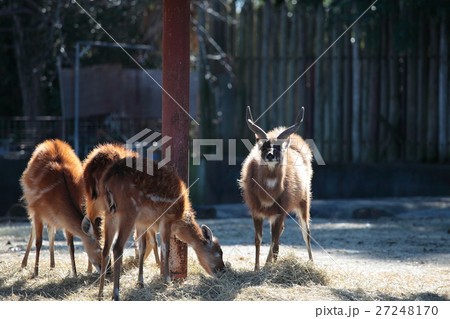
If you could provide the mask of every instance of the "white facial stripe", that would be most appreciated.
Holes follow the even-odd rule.
[[[130,198],[134,206],[136,207],[137,204],[135,199],[132,197]]]

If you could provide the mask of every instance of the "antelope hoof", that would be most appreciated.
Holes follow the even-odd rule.
[[[144,288],[144,283],[140,281],[138,282],[138,286],[140,289]]]

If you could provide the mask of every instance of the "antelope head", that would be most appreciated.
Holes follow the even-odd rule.
[[[296,132],[303,120],[304,112],[304,107],[301,108],[301,112],[297,116],[295,123],[291,126],[286,128],[276,136],[270,136],[261,128],[255,124],[251,113],[250,106],[247,106],[246,119],[248,125],[251,131],[255,133],[257,143],[261,159],[261,164],[266,165],[272,169],[284,163],[284,155],[290,144],[290,136]]]

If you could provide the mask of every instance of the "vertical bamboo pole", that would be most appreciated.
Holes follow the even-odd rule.
[[[199,8],[197,12],[198,12],[198,23],[197,32],[199,47],[199,55],[198,57],[199,61],[198,65],[199,65],[198,73],[199,79],[199,89],[200,111],[200,134],[201,138],[210,138],[213,129],[212,122],[213,114],[212,99],[208,82],[208,80],[206,79],[208,71],[206,66],[208,65],[207,57],[206,40],[206,35],[199,29],[201,28],[206,29],[206,22],[205,11],[203,8]]]
[[[189,73],[190,61],[189,57],[190,47],[190,0],[164,0],[163,5],[163,88],[170,96],[163,92],[162,97],[162,134],[171,138],[164,151],[171,147],[171,162],[176,168],[177,172],[184,182],[188,185],[189,118],[185,112],[189,112]],[[175,279],[184,279],[187,275],[187,246],[172,235],[170,242],[169,260],[170,278]],[[161,271],[163,274],[164,266],[161,261]]]
[[[269,82],[268,84],[269,76],[269,66],[270,44],[270,35],[271,9],[271,0],[266,0],[264,6],[263,14],[262,39],[262,52],[261,70],[260,105],[258,105],[258,113],[261,114],[266,110],[269,105],[268,103],[269,97]],[[260,120],[259,124],[263,129],[267,129],[268,118],[268,114],[265,114]]]
[[[417,144],[417,161],[423,161],[426,156],[426,150],[427,116],[426,108],[428,90],[427,83],[427,76],[428,72],[427,63],[427,48],[428,44],[426,40],[428,38],[427,33],[427,23],[425,15],[423,13],[419,13],[418,36],[418,42],[417,81],[418,79],[417,88]]]
[[[243,7],[240,14],[239,19],[239,23],[237,29],[237,46],[236,59],[235,59],[237,67],[237,81],[238,103],[238,107],[239,113],[237,118],[241,120],[245,118],[245,108],[247,104],[246,101],[246,93],[250,88],[250,83],[246,82],[246,77],[245,75],[248,70],[245,66],[250,62],[245,55],[247,35],[245,22],[248,6],[246,2]],[[237,126],[242,130],[247,130],[247,127],[241,125]],[[239,132],[242,134],[239,134],[241,137],[243,132]]]
[[[312,99],[308,99],[306,87],[307,78],[309,78],[311,73],[309,72],[302,76],[298,83],[298,100],[295,100],[295,95],[293,91],[293,103],[292,109],[288,114],[291,118],[295,118],[296,107],[305,106],[305,125],[300,125],[299,133],[304,137],[308,131],[310,136],[312,135],[311,131],[313,126],[313,108]],[[295,12],[297,24],[295,31],[297,34],[294,40],[294,44],[297,43],[297,51],[298,61],[294,60],[294,68],[297,61],[297,69],[299,73],[297,76],[294,71],[292,83],[296,77],[301,75],[306,70],[307,52],[305,41],[307,30],[305,26],[306,20],[304,12],[306,8],[298,4]],[[293,60],[295,51],[293,49]]]
[[[342,114],[341,109],[341,96],[342,83],[341,79],[342,51],[342,42],[337,42],[332,49],[332,73],[331,77],[332,79],[331,119],[331,157],[336,162],[341,162],[341,147],[340,149],[341,141],[341,125],[342,123],[341,118]],[[339,36],[338,31],[341,25],[338,19],[333,27],[331,42],[334,41]]]
[[[408,20],[410,24],[409,29],[409,41],[410,41],[407,52],[407,84],[406,91],[407,97],[406,118],[406,160],[410,162],[415,161],[417,154],[416,134],[417,128],[417,110],[418,106],[417,99],[417,43],[417,28],[414,27],[417,16],[414,14],[414,10],[411,8],[408,14]]]
[[[352,89],[351,74],[352,74],[350,38],[350,34],[348,33],[343,37],[344,49],[343,47],[344,53],[343,57],[344,61],[343,69],[344,67],[343,91],[343,95],[342,102],[343,100],[342,128],[341,132],[342,136],[342,159],[345,163],[351,160],[351,120],[352,98]]]
[[[380,127],[379,132],[379,136],[378,160],[385,160],[386,158],[385,152],[387,147],[388,137],[388,105],[389,83],[390,80],[388,76],[388,40],[387,40],[389,31],[388,27],[388,23],[386,18],[382,18],[381,35],[381,52],[380,56],[381,60],[380,73],[380,100],[379,119]]]
[[[352,46],[352,75],[353,73],[352,82],[352,162],[360,162],[360,144],[361,140],[360,133],[360,109],[361,105],[360,92],[360,58],[359,47],[360,43],[359,34],[359,25],[360,24],[356,23],[353,28],[354,40]]]
[[[438,51],[439,41],[438,37],[439,29],[437,18],[431,16],[429,33],[430,41],[430,54],[428,86],[428,98],[427,109],[428,113],[427,130],[427,161],[432,162],[438,159],[437,143],[438,135],[438,86],[435,84],[438,83],[438,61],[437,57]]]
[[[370,79],[369,96],[369,161],[375,162],[379,159],[377,158],[379,142],[378,143],[379,115],[379,106],[380,96],[379,92],[380,82],[380,35],[378,21],[377,21],[375,26],[372,26],[371,35],[373,39],[370,59],[369,74]]]
[[[287,87],[286,82],[287,53],[287,39],[288,35],[287,28],[288,24],[287,7],[284,1],[281,6],[280,15],[280,31],[279,36],[280,40],[279,55],[279,68],[278,95],[280,95],[284,92]],[[279,125],[289,125],[285,117],[286,103],[286,99],[283,95],[278,102],[277,123]],[[291,90],[295,90],[292,87]]]
[[[370,44],[368,39],[365,39],[366,44],[362,53],[362,72],[363,76],[361,78],[362,82],[361,87],[361,127],[361,159],[364,163],[368,162],[369,156],[369,149],[372,147],[369,144],[370,127],[369,104],[369,94],[371,70],[369,68]]]
[[[296,72],[303,72],[303,69],[300,68],[296,69],[296,65],[295,61],[296,57],[296,48],[301,45],[301,43],[297,44],[298,37],[297,32],[297,20],[299,24],[301,21],[298,15],[299,14],[298,9],[299,5],[297,4],[293,13],[291,20],[289,36],[289,50],[287,60],[287,69],[288,85],[290,85],[295,81],[296,77]],[[287,102],[283,120],[285,122],[289,119],[293,118],[292,115],[295,108],[295,93],[296,85],[287,92]],[[306,108],[309,109],[309,107]]]
[[[322,79],[322,59],[319,59],[314,67],[314,138],[317,145],[319,149],[323,152],[324,147],[323,134],[324,127],[323,126],[324,121],[323,120],[324,115],[323,104]],[[324,27],[324,10],[321,2],[316,8],[316,37],[315,41],[316,45],[315,53],[315,57],[318,57],[323,51]]]
[[[439,74],[439,94],[438,98],[439,116],[439,159],[442,163],[447,160],[449,155],[447,152],[448,135],[447,119],[448,109],[447,101],[448,103],[448,94],[447,90],[448,86],[448,50],[446,22],[446,17],[445,12],[441,19],[440,26],[440,51]]]
[[[315,38],[317,21],[316,6],[309,6],[307,7],[303,6],[304,10],[300,15],[300,21],[305,21],[299,27],[299,32],[304,25],[305,31],[301,40],[302,46],[298,49],[304,48],[304,58],[299,60],[299,68],[304,70],[312,64],[314,59],[314,51],[315,41],[311,40]],[[320,151],[320,132],[321,128],[318,123],[316,129],[316,123],[321,121],[315,118],[321,115],[316,108],[316,104],[314,98],[315,90],[314,86],[315,82],[315,66],[304,75],[305,90],[307,102],[306,104],[311,106],[311,112],[309,112],[309,116],[311,116],[311,120],[307,122],[308,126],[305,125],[305,130],[308,136],[312,136]],[[307,112],[304,116],[308,116]],[[301,96],[301,89],[300,94]]]
[[[254,20],[254,12],[253,8],[252,1],[247,1],[245,5],[245,13],[246,15],[245,24],[246,22],[244,31],[246,35],[246,50],[245,48],[246,56],[246,87],[247,85],[246,94],[246,105],[254,105],[255,101],[252,99],[254,78],[253,75],[253,67],[255,59],[253,53],[254,44],[253,46]]]
[[[253,109],[258,111],[258,117],[261,109],[262,95],[261,90],[263,81],[262,76],[262,69],[263,61],[262,50],[262,46],[264,34],[263,28],[264,12],[264,7],[260,7],[260,8],[254,11],[256,16],[256,36],[254,39],[254,71],[253,84],[254,82],[253,91],[253,101],[254,105]]]
[[[396,21],[396,12],[390,12],[389,17],[389,33],[388,37],[389,51],[388,49],[389,57],[389,112],[389,133],[388,158],[389,161],[394,161],[398,160],[400,156],[399,141],[398,139],[399,133],[400,108],[399,103],[399,81],[398,66],[397,53],[395,47],[395,41],[393,33]]]
[[[278,91],[279,75],[278,65],[280,64],[279,54],[278,50],[280,41],[279,26],[280,26],[278,9],[274,6],[270,12],[270,33],[264,36],[269,38],[269,55],[268,80],[267,78],[268,85],[268,89],[270,96],[268,100],[268,106],[275,102],[279,95]],[[278,100],[271,108],[267,114],[269,119],[267,129],[277,126],[278,116],[278,111],[280,108],[280,100]]]

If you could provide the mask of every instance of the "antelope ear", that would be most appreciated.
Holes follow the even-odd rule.
[[[290,136],[284,141],[283,141],[282,145],[282,149],[285,150],[290,146],[291,140]]]
[[[214,238],[213,234],[211,230],[208,226],[204,225],[201,225],[202,233],[205,238],[208,242],[208,243],[212,243]]]
[[[85,215],[82,221],[81,226],[82,230],[85,234],[90,236],[94,236],[94,232],[92,224],[90,220],[87,215]]]

